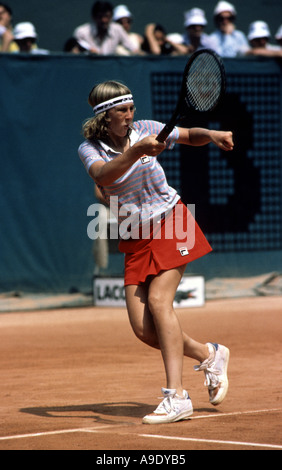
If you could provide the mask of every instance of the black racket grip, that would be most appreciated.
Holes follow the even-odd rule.
[[[172,131],[174,126],[172,126],[166,125],[158,135],[156,139],[159,142],[164,142],[168,136]]]

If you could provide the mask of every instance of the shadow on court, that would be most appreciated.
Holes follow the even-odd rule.
[[[112,424],[111,420],[107,419],[107,417],[134,418],[142,419],[143,416],[153,411],[152,406],[148,406],[147,404],[135,402],[128,402],[124,403],[120,402],[114,402],[112,403],[103,403],[79,405],[56,406],[44,407],[38,407],[22,408],[20,412],[47,418],[77,418],[78,414],[81,418],[92,419],[95,423]],[[193,411],[198,412],[213,414],[220,414],[220,410],[211,408],[198,408]]]

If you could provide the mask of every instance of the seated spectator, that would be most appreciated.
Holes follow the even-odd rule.
[[[282,48],[279,46],[270,44],[269,42],[271,35],[268,24],[263,21],[256,21],[251,23],[249,27],[248,37],[250,48],[246,51],[246,55],[258,55],[270,57],[282,57]]]
[[[89,52],[89,46],[87,42],[80,40],[79,42],[76,38],[72,37],[66,41],[66,42],[63,49],[64,52],[76,54],[85,54]]]
[[[141,54],[141,46],[143,42],[143,37],[137,33],[131,32],[131,29],[133,21],[133,16],[126,5],[120,5],[115,7],[113,11],[113,21],[114,21],[122,26],[128,35],[130,39],[135,46],[135,53]],[[130,55],[130,52],[121,45],[118,46],[116,51],[118,55]]]
[[[12,52],[17,50],[17,46],[13,42],[13,37],[12,14],[12,9],[6,4],[0,2],[0,52]]]
[[[137,48],[133,45],[128,35],[122,26],[119,24],[112,22],[113,12],[113,7],[110,2],[96,1],[92,7],[91,14],[92,21],[76,28],[74,32],[74,36],[78,41],[82,40],[88,43],[90,53],[101,55],[111,55],[116,54],[117,46],[121,44],[124,48],[134,54]]]
[[[39,49],[36,42],[38,38],[35,28],[33,24],[29,22],[21,22],[23,23],[18,23],[15,27],[13,32],[14,40],[19,48],[18,52],[22,53],[39,54],[48,54],[50,51],[43,49]]]
[[[235,22],[237,15],[235,7],[227,1],[220,1],[216,6],[214,10],[214,19],[216,30],[210,35],[210,39],[214,41],[216,52],[222,57],[235,57],[244,54],[248,46],[248,42],[244,33],[236,29]]]
[[[184,45],[177,42],[173,42],[167,37],[165,29],[159,24],[150,23],[146,26],[145,31],[144,40],[142,46],[142,50],[148,54],[161,55],[178,55],[187,54],[187,47]]]
[[[278,30],[275,36],[275,38],[277,42],[277,43],[281,48],[282,46],[282,25],[281,25]]]
[[[183,14],[185,19],[184,24],[186,31],[183,36],[183,41],[187,48],[187,53],[190,54],[200,49],[207,48],[214,49],[215,45],[213,41],[204,31],[205,26],[207,25],[207,21],[205,16],[205,12],[201,9],[197,8],[194,8]]]

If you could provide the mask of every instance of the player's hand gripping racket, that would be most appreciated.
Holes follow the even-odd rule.
[[[186,66],[184,71],[181,89],[176,107],[170,120],[157,137],[157,141],[164,142],[173,129],[177,122],[183,109],[183,103],[186,103],[186,109],[189,113],[189,109],[201,112],[207,112],[213,110],[218,105],[225,93],[225,72],[223,64],[220,58],[214,51],[207,49],[202,49],[194,53],[190,58]]]

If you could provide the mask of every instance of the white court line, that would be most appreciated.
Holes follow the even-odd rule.
[[[53,431],[49,431],[36,433],[24,434],[9,436],[0,437],[0,441],[10,440],[17,439],[21,439],[33,437],[38,437],[55,435],[62,434],[74,433],[85,432],[99,432],[100,429],[103,429],[111,427],[116,427],[116,425],[112,424],[114,425],[106,425],[93,428],[81,428],[69,429]]]
[[[77,433],[96,433],[103,429],[106,429],[114,427],[115,429],[119,426],[113,423],[114,424],[103,425],[95,427],[70,429],[51,431],[42,432],[26,434],[22,434],[10,436],[6,436],[0,437],[0,441],[29,438],[34,437],[40,437],[56,435],[62,434]],[[187,438],[164,436],[144,434],[138,434],[138,436],[147,437],[151,437],[165,439],[171,439],[189,441],[199,442],[222,443],[226,444],[227,443],[235,445],[250,445],[258,447],[268,447],[282,449],[282,446],[280,446],[265,444],[249,443],[230,441],[206,440],[199,439]],[[188,420],[197,419],[211,418],[241,415],[248,414],[253,414],[271,412],[282,411],[282,408],[276,408],[274,409],[267,409],[257,410],[238,412],[224,413],[220,413],[215,415],[204,415],[192,417],[188,418]],[[127,426],[124,423],[123,426]]]
[[[282,449],[282,445],[263,444],[246,442],[234,441],[212,440],[206,439],[202,439],[179,437],[165,436],[157,435],[143,434],[139,434],[140,437],[144,437],[164,439],[174,440],[203,443],[226,444],[230,445],[254,447],[277,449]],[[272,409],[267,409],[247,411],[239,412],[223,413],[190,417],[189,420],[198,419],[212,418],[216,418],[230,416],[238,416],[246,414],[253,414],[271,412],[278,412],[282,410],[281,408],[276,408]]]
[[[192,438],[178,437],[159,435],[142,434],[138,434],[138,436],[142,437],[162,439],[178,441],[194,442],[203,443],[209,443],[218,444],[231,445],[253,447],[277,449],[282,449],[282,445],[277,445],[265,444],[245,442],[235,441],[212,440],[208,439],[200,439]]]
[[[229,416],[238,416],[246,414],[255,414],[259,413],[276,412],[282,411],[282,408],[276,408],[272,409],[253,410],[238,412],[223,413],[204,415],[196,416],[192,416],[187,419],[190,420],[201,419],[210,418],[217,418]]]

